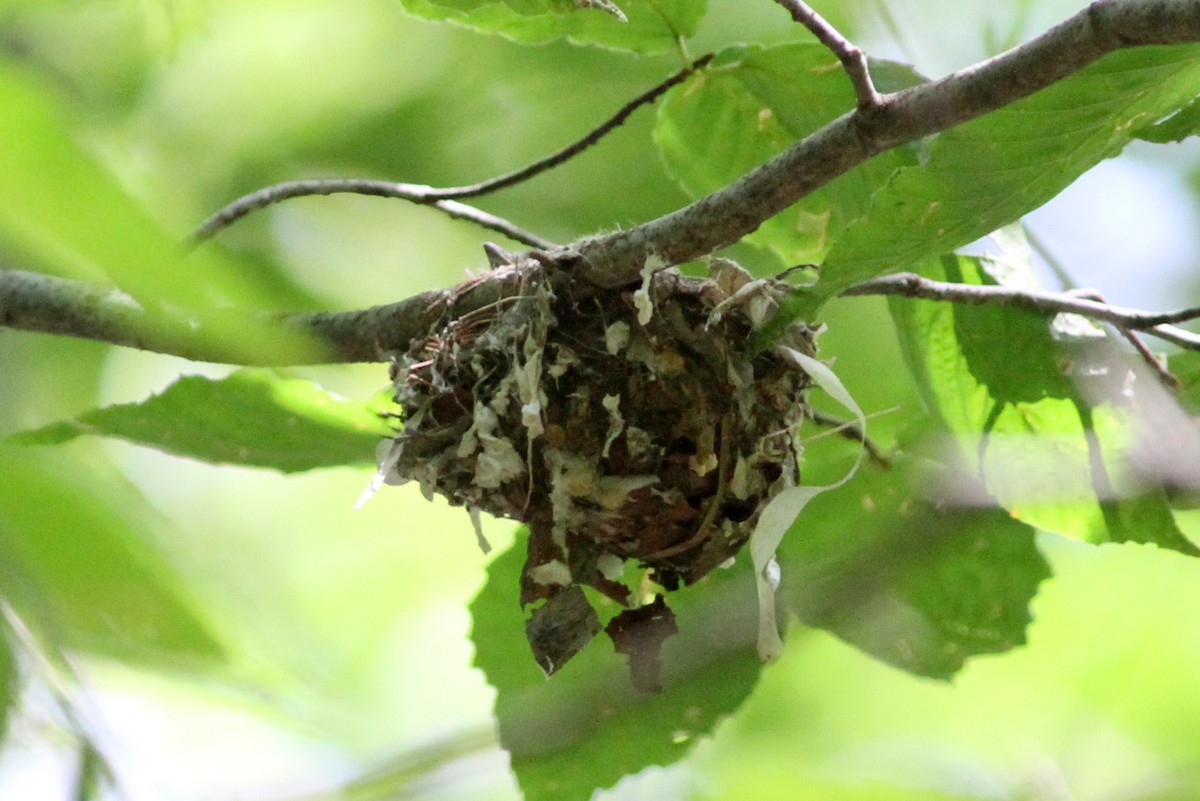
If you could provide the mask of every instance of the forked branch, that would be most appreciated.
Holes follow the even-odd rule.
[[[848,40],[832,25],[802,0],[776,0],[776,2],[787,10],[795,21],[806,27],[823,44],[837,56],[848,76],[855,92],[858,111],[867,111],[879,105],[883,99],[875,88],[871,77],[867,58],[864,52]]]
[[[584,239],[524,258],[520,254],[508,265],[457,289],[419,295],[395,304],[352,312],[311,315],[282,315],[272,318],[285,330],[308,330],[329,343],[328,362],[379,360],[414,337],[423,336],[448,308],[464,314],[515,290],[511,277],[535,270],[570,269],[572,278],[611,288],[640,282],[648,264],[663,267],[699,258],[735,242],[796,201],[879,152],[946,129],[1002,107],[1050,85],[1117,49],[1140,46],[1200,42],[1200,0],[1102,0],[1034,40],[989,60],[930,83],[882,97],[872,108],[849,112],[731,184],[686,207],[630,229]],[[0,271],[0,326],[85,337],[203,360],[222,360],[226,355],[205,345],[205,326],[192,320],[174,326],[155,319],[131,299],[101,288],[15,271]],[[1049,313],[1074,312],[1128,331],[1141,331],[1190,349],[1200,349],[1200,336],[1171,325],[1197,316],[1194,309],[1160,315],[1117,307],[1077,296],[1018,292],[1001,288],[935,286],[915,276],[891,276],[851,288],[832,275],[823,277],[821,285],[836,294],[893,294],[963,303],[1009,303]],[[848,61],[856,60],[854,49],[802,4],[787,3],[823,40]],[[478,193],[482,187],[505,185],[544,167],[534,167],[460,190]],[[653,90],[624,108],[613,123],[662,92]],[[431,198],[431,187],[416,187],[428,202],[457,203],[448,198]],[[265,352],[255,363],[286,363]],[[589,136],[562,152],[588,145]],[[505,233],[520,239],[518,230]]]
[[[370,179],[308,179],[283,182],[262,188],[235,200],[213,214],[190,236],[190,246],[199,245],[248,214],[292,198],[345,193],[399,199],[436,208],[457,219],[462,219],[501,233],[515,241],[541,249],[553,247],[552,243],[504,219],[459,202],[463,199],[482,196],[526,181],[563,163],[595,144],[622,124],[640,107],[653,103],[667,91],[710,62],[713,56],[710,52],[659,84],[625,104],[612,117],[577,141],[525,167],[474,184],[441,188],[423,185]]]

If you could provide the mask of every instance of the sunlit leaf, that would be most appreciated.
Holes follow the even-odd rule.
[[[847,486],[812,500],[778,551],[787,602],[805,623],[826,629],[877,658],[916,674],[945,679],[956,673],[970,656],[1002,652],[1024,643],[1031,599],[1051,572],[1035,545],[1033,530],[978,493],[973,506],[945,504],[936,499],[937,482],[949,478],[942,468],[907,456],[887,471],[866,465]]]
[[[668,171],[690,195],[700,197],[730,183],[821,126],[854,108],[856,98],[836,58],[824,47],[815,43],[795,43],[770,47],[740,46],[722,51],[709,67],[672,92],[659,110],[654,137]],[[787,265],[820,261],[837,233],[868,210],[871,194],[899,167],[917,163],[913,150],[899,147],[872,160],[818,190],[766,222],[748,240],[772,251]],[[894,89],[920,82],[910,68],[887,62],[874,64],[881,86]]]
[[[525,633],[525,616],[519,604],[520,575],[525,559],[524,541],[520,541],[491,564],[486,585],[471,605],[476,662],[497,692],[496,709],[501,745],[509,751],[513,769],[527,801],[566,799],[586,801],[597,787],[610,787],[622,777],[652,765],[667,765],[679,760],[724,717],[732,713],[750,693],[762,667],[756,653],[757,609],[754,584],[745,558],[737,569],[712,574],[694,585],[669,595],[668,602],[676,614],[679,633],[667,639],[662,649],[662,692],[640,694],[631,684],[627,657],[615,653],[606,638],[597,638],[548,680],[534,661]],[[597,600],[611,616],[620,611],[615,603]]]
[[[483,32],[499,34],[519,42],[538,43],[564,38],[576,43],[644,53],[663,52],[677,48],[680,40],[693,35],[707,7],[705,0],[618,0],[612,4],[604,1],[576,3],[572,0],[433,0],[399,0],[407,12],[427,19],[454,22]],[[625,16],[624,20],[611,10],[615,7]]]
[[[149,540],[158,517],[127,484],[76,461],[25,449],[4,448],[0,450],[0,486],[6,499],[20,498],[21,503],[0,502],[0,593],[46,638],[58,647],[97,652],[136,662],[215,660],[223,651],[206,624],[197,616],[180,573]]]
[[[1044,204],[1099,161],[1116,155],[1145,126],[1181,108],[1194,98],[1200,78],[1200,49],[1194,46],[1127,49],[1110,55],[1090,67],[1019,102],[936,136],[923,163],[900,170],[873,198],[868,216],[847,228],[828,254],[817,291],[827,298],[860,281],[890,271],[902,269],[926,257],[950,251],[975,240]]]
[[[1049,319],[1029,311],[993,305],[981,307],[896,298],[891,303],[906,358],[930,410],[955,440],[945,447],[958,451],[989,490],[1016,517],[1040,528],[1093,542],[1124,541],[1150,542],[1191,554],[1200,553],[1174,525],[1161,490],[1140,480],[1127,457],[1135,414],[1105,382],[1116,382],[1126,368],[1106,338],[1054,336]],[[977,257],[949,256],[925,262],[920,272],[928,277],[971,284],[994,283]],[[1142,393],[1154,392],[1155,387],[1139,387]]]
[[[309,381],[282,379],[265,370],[244,369],[218,381],[200,376],[184,376],[158,395],[140,403],[121,404],[88,411],[69,421],[14,435],[11,442],[28,445],[61,443],[85,434],[117,437],[172,453],[211,462],[274,468],[286,472],[349,464],[371,463],[380,438],[395,434],[385,422],[376,403],[343,400]]]
[[[0,246],[21,257],[22,267],[113,284],[147,306],[165,308],[183,317],[202,317],[210,334],[235,357],[241,348],[261,350],[266,339],[253,318],[214,314],[217,306],[233,304],[254,307],[269,305],[255,286],[210,248],[187,256],[182,246],[77,142],[49,90],[0,64],[0,105],[4,110],[4,122],[0,129]],[[315,344],[300,336],[289,342],[275,342],[273,346],[294,357],[314,352]]]

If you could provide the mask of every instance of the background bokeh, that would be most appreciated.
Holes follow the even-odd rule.
[[[71,651],[62,665],[27,654],[26,691],[0,756],[0,798],[67,798],[75,785],[81,751],[60,699],[71,698],[117,774],[122,799],[515,798],[516,789],[492,734],[491,692],[472,664],[467,606],[486,570],[465,512],[425,501],[415,487],[385,488],[360,511],[351,509],[372,471],[341,468],[298,475],[207,465],[116,442],[84,439],[48,458],[62,477],[57,503],[70,510],[75,482],[102,486],[112,506],[140,519],[149,543],[226,651],[221,664],[156,662]],[[529,46],[407,18],[394,0],[0,0],[0,70],[36,88],[42,103],[145,212],[178,238],[227,200],[272,181],[311,176],[358,175],[437,184],[464,183],[518,166],[568,142],[678,67],[678,56],[638,57],[562,43]],[[974,662],[949,685],[918,679],[873,661],[823,632],[793,628],[786,652],[741,711],[681,765],[626,779],[613,798],[1058,799],[1101,801],[1196,798],[1200,793],[1200,640],[1194,624],[1200,586],[1186,557],[1136,545],[1091,547],[1045,535],[1041,543],[1057,574],[1036,599],[1028,646]],[[293,201],[240,222],[214,245],[267,303],[279,308],[357,308],[452,284],[485,264],[480,243],[495,236],[396,201],[331,196]],[[1050,262],[1120,304],[1167,308],[1196,302],[1198,150],[1189,144],[1138,147],[1094,170],[1028,221]],[[481,205],[553,240],[634,224],[685,202],[658,162],[649,135],[654,113],[643,111],[587,155]],[[183,374],[225,375],[227,368],[25,333],[0,332],[0,434],[51,423],[97,405],[141,400]],[[934,77],[1010,46],[1084,6],[1083,2],[826,1],[813,4],[875,55],[907,61]],[[883,303],[855,299],[830,306],[823,348],[885,442],[899,422],[893,410],[914,404]],[[797,36],[785,14],[767,0],[712,0],[693,53],[740,41],[779,41]],[[291,369],[347,397],[369,396],[387,383],[383,365]],[[0,245],[0,265],[36,269],[41,253],[33,236],[20,247]],[[510,523],[485,521],[494,546],[511,541]],[[20,503],[4,487],[0,504]]]

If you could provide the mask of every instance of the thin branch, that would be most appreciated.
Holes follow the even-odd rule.
[[[847,420],[810,408],[807,413],[814,423],[830,429],[828,432],[861,444],[865,449],[870,459],[879,466],[889,470],[891,466],[891,460],[882,450],[864,431],[855,421]]]
[[[469,205],[453,200],[436,200],[431,205],[453,218],[468,221],[487,229],[501,233],[510,239],[545,251],[554,248],[555,244],[514,224],[506,219],[475,208]]]
[[[931,280],[912,273],[900,273],[870,280],[856,285],[843,292],[844,296],[890,295],[972,305],[992,304],[1026,309],[1046,314],[1071,313],[1112,325],[1123,331],[1141,331],[1191,350],[1200,349],[1200,336],[1167,324],[1200,318],[1200,307],[1164,313],[1156,313],[1112,305],[1081,296],[1078,292],[1056,293],[996,286],[969,285]]]
[[[1121,327],[1116,327],[1119,332],[1134,349],[1151,370],[1166,387],[1175,388],[1179,385],[1178,379],[1170,372],[1165,363],[1158,358],[1150,349],[1137,331]],[[1099,291],[1092,289],[1069,289],[1068,294],[1107,304],[1107,300]]]
[[[595,144],[626,121],[631,114],[641,107],[653,103],[666,92],[709,63],[714,57],[714,53],[708,53],[695,60],[691,65],[680,70],[659,84],[630,101],[608,120],[577,141],[548,156],[525,167],[476,184],[433,190],[431,196],[450,199],[459,199],[484,195],[520,183],[561,164]]]
[[[869,70],[868,60],[864,52],[848,40],[833,26],[813,9],[801,0],[775,0],[787,10],[795,21],[807,28],[824,45],[837,56],[848,76],[855,92],[858,110],[867,111],[879,105],[882,101],[882,97],[875,88]]]
[[[552,154],[520,169],[475,184],[441,188],[424,185],[369,179],[307,179],[283,182],[262,188],[235,200],[213,214],[199,226],[189,239],[189,244],[195,247],[250,213],[292,198],[346,193],[404,200],[423,205],[431,205],[458,219],[462,219],[502,233],[514,240],[535,248],[548,249],[554,244],[518,227],[506,220],[454,201],[484,195],[520,183],[561,164],[595,144],[626,121],[638,108],[654,102],[667,91],[710,62],[714,55],[709,53],[624,105],[612,117],[580,139]]]
[[[345,193],[399,199],[436,208],[453,218],[468,221],[487,229],[499,232],[513,240],[537,248],[546,249],[555,246],[551,242],[521,228],[505,219],[457,201],[434,198],[431,187],[369,179],[305,179],[280,183],[261,189],[237,199],[209,217],[188,239],[187,247],[194,248],[248,214],[291,198]]]
[[[1015,102],[1053,84],[1114,51],[1129,47],[1200,42],[1200,0],[1106,0],[1096,3],[1042,35],[1010,51],[937,80],[882,97],[881,104],[867,112],[853,111],[830,123],[731,184],[674,212],[626,230],[585,239],[566,247],[563,254],[582,259],[579,275],[602,286],[621,286],[637,281],[648,260],[667,266],[694,260],[734,243],[795,202],[881,152],[945,130]],[[832,275],[823,284],[834,295],[846,288]]]

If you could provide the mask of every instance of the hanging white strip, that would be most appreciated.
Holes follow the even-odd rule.
[[[842,486],[854,476],[861,462],[863,449],[848,473],[836,483],[823,486],[798,486],[785,489],[773,498],[763,510],[750,540],[750,552],[758,590],[759,614],[758,651],[761,659],[768,661],[777,658],[783,650],[777,623],[775,594],[780,582],[781,571],[775,557],[783,537],[809,501],[821,493]],[[780,351],[796,362],[822,390],[853,414],[864,437],[866,432],[866,417],[839,379],[827,365],[792,348],[780,347]]]

